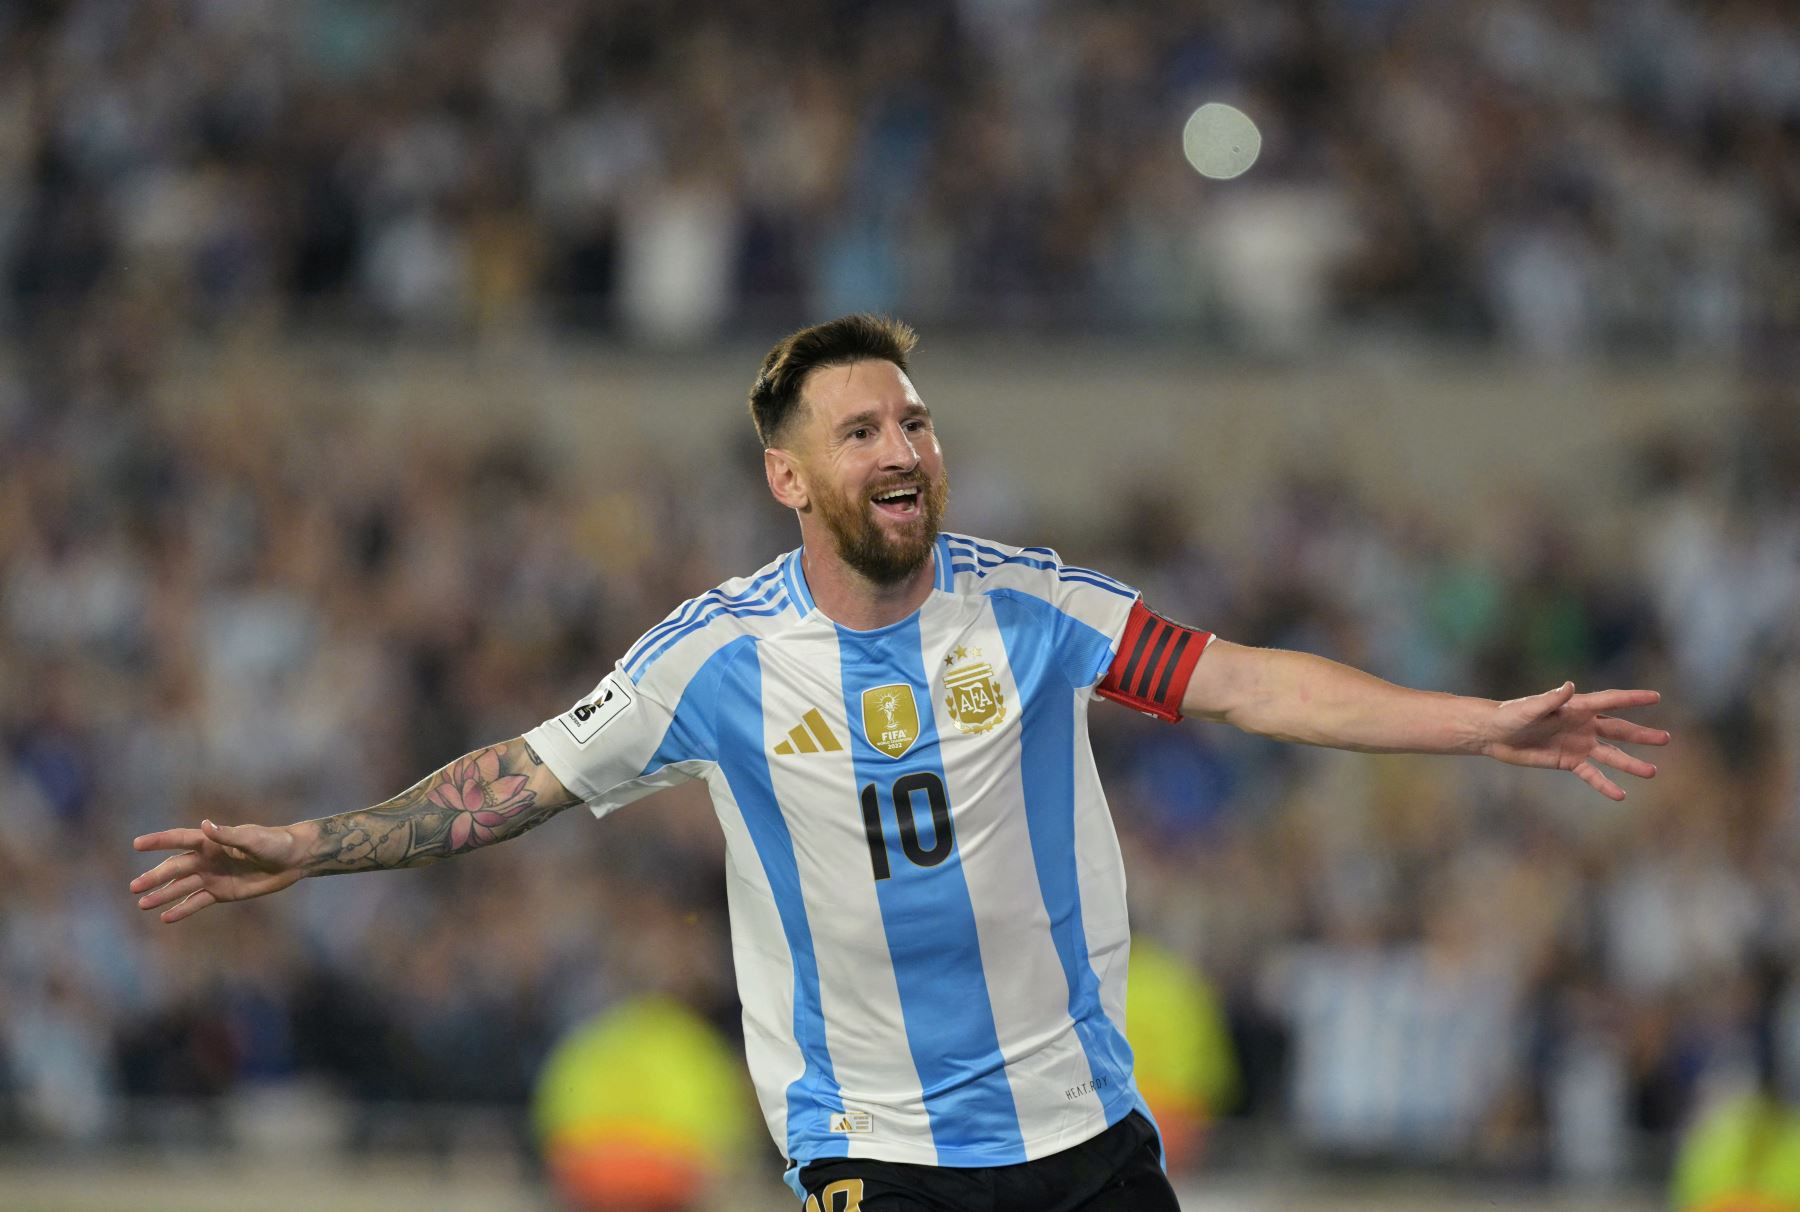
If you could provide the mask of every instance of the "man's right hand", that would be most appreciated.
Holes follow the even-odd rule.
[[[139,836],[132,841],[135,851],[181,850],[131,882],[130,891],[141,894],[138,907],[147,911],[168,906],[159,916],[163,923],[175,923],[215,903],[249,899],[286,889],[307,874],[301,865],[305,847],[295,831],[301,826],[269,827],[254,825],[222,826],[204,820],[199,828],[178,828]]]

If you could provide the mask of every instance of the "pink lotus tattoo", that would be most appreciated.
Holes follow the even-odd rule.
[[[497,840],[495,829],[534,803],[536,794],[524,789],[529,777],[521,773],[501,776],[499,754],[491,748],[464,757],[452,764],[444,780],[431,790],[427,799],[453,814],[449,827],[449,848],[453,853],[470,845],[485,845]]]

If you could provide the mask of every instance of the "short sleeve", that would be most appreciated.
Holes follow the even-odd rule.
[[[674,710],[657,699],[652,689],[635,683],[617,668],[571,708],[526,733],[524,739],[568,789],[581,797],[598,818],[658,789],[693,778],[697,767],[668,752],[667,742],[674,723]]]
[[[1077,690],[1092,688],[1106,672],[1139,595],[1138,590],[1096,570],[1065,563],[1053,549],[1042,547],[1011,547],[964,535],[946,534],[940,539],[957,587],[962,591],[1016,599],[1038,627],[1046,627],[1057,665],[1066,679]]]
[[[1058,656],[1071,682],[1078,690],[1092,687],[1104,676],[1122,639],[1134,606],[1140,601],[1138,591],[1089,569],[1062,565],[1051,598],[1058,620],[1054,638]]]

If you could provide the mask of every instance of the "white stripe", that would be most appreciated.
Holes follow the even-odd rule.
[[[793,612],[783,610],[773,614],[739,615],[721,613],[683,635],[645,667],[638,670],[636,684],[674,709],[679,705],[688,683],[711,656],[728,643],[747,635],[766,639],[796,625],[799,621]],[[670,637],[663,637],[651,651],[667,643]]]
[[[966,592],[984,593],[999,589],[1011,589],[1037,597],[1115,641],[1122,631],[1134,599],[1088,583],[1063,579],[1058,573],[1067,568],[1048,548],[1033,548],[1026,553],[1032,560],[1055,560],[1054,568],[1033,568],[1021,563],[1007,563],[982,568],[981,574],[964,573]],[[975,540],[960,535],[949,535],[954,557],[959,561],[992,563],[993,557],[974,548]],[[980,539],[983,547],[996,549],[1008,556],[1020,554],[1024,549]],[[1127,594],[1136,594],[1137,590],[1105,577]],[[1082,569],[1076,575],[1086,575],[1089,570]]]
[[[991,605],[986,598],[930,599],[921,614],[922,656],[932,680],[931,695],[949,796],[957,824],[957,846],[977,925],[988,996],[1028,1159],[1042,1157],[1091,1137],[1106,1127],[1103,1107],[1094,1095],[1067,1099],[1064,1094],[1093,1076],[1068,1011],[1068,985],[1055,946],[1032,855],[1021,777],[1021,702]],[[988,733],[965,733],[950,714],[945,685],[945,656],[957,648],[977,649],[1001,688],[1006,717]]]
[[[788,824],[816,958],[827,1042],[846,1109],[870,1112],[873,1131],[847,1135],[848,1154],[924,1164],[938,1163],[918,1073],[912,1061],[858,797],[850,738],[863,722],[847,719],[835,628],[817,627],[762,650],[765,750],[769,753],[771,782]],[[773,756],[773,750],[811,708],[817,708],[842,746],[841,750]]]
[[[620,667],[632,666],[642,652],[656,647],[699,617],[707,610],[741,596],[762,577],[777,569],[785,556],[767,564],[748,576],[729,579],[714,588],[681,603],[662,620],[639,637],[619,663]],[[761,597],[775,586],[776,582],[760,587],[753,597]],[[646,645],[653,637],[655,642]]]
[[[1070,708],[1075,712],[1075,843],[1078,883],[1090,965],[1100,979],[1102,1008],[1122,1036],[1125,1030],[1126,982],[1129,953],[1129,929],[1123,859],[1089,742],[1087,709],[1092,697],[1092,690],[1082,690]]]
[[[713,766],[706,779],[726,842],[726,886],[737,984],[742,1005],[746,1057],[759,1103],[777,1148],[786,1154],[787,1087],[801,1076],[805,1066],[793,1030],[794,965],[769,881],[726,778]]]

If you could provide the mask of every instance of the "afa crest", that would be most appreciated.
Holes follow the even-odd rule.
[[[910,749],[918,737],[920,729],[918,709],[911,684],[900,683],[881,686],[862,691],[862,713],[865,736],[871,745],[890,758],[899,758]]]
[[[1004,694],[991,665],[980,660],[981,650],[958,646],[944,660],[949,670],[945,678],[946,693],[945,707],[952,720],[962,732],[979,735],[991,730],[1005,720],[1006,708]]]

